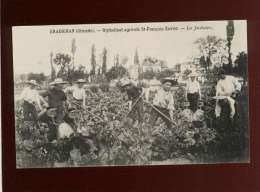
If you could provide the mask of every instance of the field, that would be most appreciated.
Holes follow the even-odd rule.
[[[89,95],[86,101],[88,108],[79,110],[76,121],[78,125],[74,135],[69,138],[61,139],[54,142],[49,142],[47,138],[48,127],[41,122],[39,129],[31,122],[24,122],[22,118],[22,110],[20,105],[16,105],[16,152],[17,168],[34,167],[44,167],[103,166],[126,165],[143,165],[176,164],[210,163],[226,161],[239,161],[244,158],[245,154],[241,154],[241,151],[245,151],[246,144],[241,145],[241,139],[244,141],[245,130],[238,126],[233,130],[231,134],[223,134],[215,123],[214,112],[214,101],[210,100],[210,95],[215,93],[208,87],[204,87],[203,96],[203,101],[199,110],[194,114],[185,106],[184,91],[183,87],[176,87],[174,93],[176,109],[174,117],[174,123],[171,129],[167,128],[163,121],[159,120],[152,129],[152,135],[148,132],[149,125],[147,121],[149,117],[149,113],[151,109],[148,105],[144,104],[144,122],[140,124],[136,123],[130,118],[125,116],[128,112],[127,104],[125,99],[126,95],[116,88],[95,92],[95,95]],[[222,149],[226,145],[230,146],[230,150]],[[233,144],[228,143],[231,137],[233,138]]]

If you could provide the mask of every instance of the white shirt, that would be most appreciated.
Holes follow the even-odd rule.
[[[188,81],[187,84],[186,89],[188,94],[189,93],[200,93],[200,86],[199,82],[195,80],[196,81]]]
[[[70,125],[68,123],[64,122],[60,124],[58,128],[58,137],[59,139],[67,137],[70,137],[74,132]]]
[[[19,100],[23,100],[28,102],[32,104],[38,104],[41,109],[40,101],[42,99],[39,97],[41,97],[38,92],[37,90],[33,89],[29,88],[31,87],[26,87],[22,92],[19,98]]]
[[[174,99],[172,93],[169,91],[165,91],[165,90],[161,88],[162,89],[159,89],[155,96],[154,101],[153,99],[153,104],[160,107],[166,108],[170,110],[174,110]]]
[[[241,85],[238,80],[238,79],[232,76],[226,76],[225,79],[222,80],[222,79],[219,80],[216,87],[216,96],[232,96],[232,92],[233,93],[236,91],[240,91],[241,89]]]
[[[72,87],[67,87],[65,90],[65,92],[69,92],[68,91],[72,92],[73,97],[78,100],[84,100],[86,95],[85,91],[86,92],[84,88],[80,88],[76,86],[70,86]]]
[[[74,87],[72,94],[75,99],[80,100],[84,100],[85,98],[85,89],[84,88]]]
[[[80,88],[77,86],[70,86],[72,87],[67,87],[65,90],[65,92],[69,92],[68,91],[72,92],[73,99],[74,98],[78,100],[83,100],[83,106],[85,106],[85,104],[86,100],[85,102],[86,96],[86,90],[84,88]]]

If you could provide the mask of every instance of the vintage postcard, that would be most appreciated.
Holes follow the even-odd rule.
[[[249,163],[249,140],[248,79],[247,20],[170,22],[152,23],[87,24],[75,25],[23,26],[12,27],[13,43],[13,58],[16,147],[16,168],[43,168],[101,166],[162,165],[224,163]]]

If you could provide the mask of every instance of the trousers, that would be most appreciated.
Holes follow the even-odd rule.
[[[198,106],[199,94],[200,93],[188,93],[187,96],[187,98],[189,102],[190,106],[190,110],[194,111],[193,112],[197,111]]]

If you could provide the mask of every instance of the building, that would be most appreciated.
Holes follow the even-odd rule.
[[[146,57],[143,61],[142,66],[142,71],[144,72],[149,71],[160,72],[165,69],[167,68],[166,62],[165,61],[150,57]]]
[[[199,61],[199,58],[195,58],[195,59],[192,60],[194,61],[188,61],[176,64],[174,68],[173,69],[176,73],[176,77],[178,78],[178,82],[185,82],[187,77],[185,76],[188,76],[184,73],[188,70],[192,72],[198,72],[196,73],[200,74],[202,69],[201,69]]]
[[[129,75],[131,79],[138,79],[139,76],[138,71],[138,65],[133,64],[129,66],[128,69]]]

